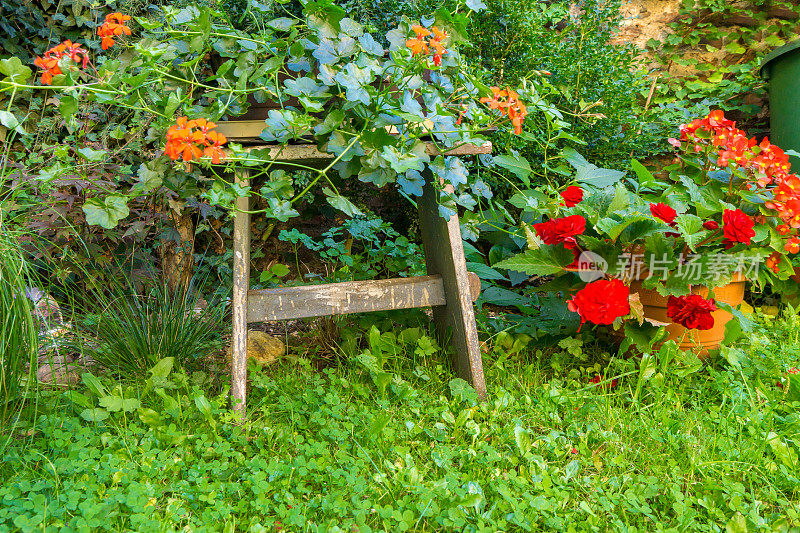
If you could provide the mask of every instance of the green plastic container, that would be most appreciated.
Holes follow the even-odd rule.
[[[800,40],[797,40],[774,50],[765,57],[760,71],[762,78],[769,82],[770,112],[770,141],[785,150],[794,150],[800,152]],[[793,172],[800,172],[800,157],[790,157]]]

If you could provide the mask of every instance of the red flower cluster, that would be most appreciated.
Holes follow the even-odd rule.
[[[714,300],[707,300],[696,294],[691,294],[678,297],[672,296],[668,297],[667,312],[669,318],[688,329],[708,330],[712,328],[714,324],[714,319],[711,313],[717,309]]]
[[[480,102],[488,104],[488,107],[493,110],[498,110],[502,113],[508,116],[514,126],[514,130],[515,134],[520,135],[523,122],[527,114],[526,106],[520,101],[519,96],[516,92],[509,88],[503,89],[496,87],[490,87],[493,93],[493,97],[481,97]]]
[[[420,25],[414,25],[412,28],[415,34],[415,38],[406,40],[406,45],[412,52],[412,57],[418,55],[428,55],[433,48],[433,61],[436,66],[441,65],[442,56],[448,52],[444,47],[443,42],[447,37],[447,32],[440,30],[435,26],[432,26],[430,30]]]
[[[651,203],[649,207],[651,213],[654,217],[659,219],[669,225],[673,225],[674,221],[677,216],[677,212],[671,207],[663,203]]]
[[[569,250],[574,250],[577,246],[575,236],[585,233],[585,218],[580,215],[573,215],[567,217],[551,219],[545,222],[534,224],[533,227],[539,237],[548,245],[563,244]]]
[[[608,325],[613,323],[616,318],[625,316],[630,313],[629,294],[629,288],[618,279],[614,278],[610,280],[600,279],[588,284],[574,295],[572,299],[567,302],[568,309],[572,312],[577,312],[580,316],[582,325],[587,321],[597,324]]]
[[[187,120],[187,117],[179,117],[175,125],[170,126],[166,135],[167,143],[165,152],[172,160],[182,159],[187,162],[203,156],[211,157],[212,163],[219,164],[224,157],[224,153],[221,148],[227,141],[226,137],[221,133],[214,131],[216,124],[202,119]]]
[[[564,201],[564,205],[568,208],[573,207],[579,203],[583,200],[584,192],[580,187],[576,186],[569,186],[562,192],[560,194]]]
[[[766,263],[767,267],[771,269],[776,275],[779,271],[779,263],[780,265],[781,254],[777,252],[774,252],[767,258]]]
[[[126,15],[117,12],[106,15],[105,22],[98,27],[98,34],[101,38],[101,46],[103,50],[106,50],[114,44],[114,36],[131,35],[131,30],[125,23],[132,18],[128,15]]]
[[[724,238],[723,242],[726,249],[732,247],[737,243],[751,244],[751,239],[755,236],[754,225],[754,221],[739,209],[731,210],[727,209],[723,211],[723,230]]]
[[[787,374],[786,379],[787,381],[789,380],[791,375],[796,374],[794,375],[800,374],[800,369],[796,367],[795,367],[787,369]],[[782,389],[784,388],[784,384],[780,381],[777,381],[777,386]]]
[[[603,383],[603,378],[600,374],[596,374],[593,378],[589,380],[589,383],[594,384],[598,384],[602,383],[601,388],[607,391],[616,388],[618,384],[618,379],[613,379],[609,382],[607,381]]]
[[[45,85],[50,85],[52,81],[53,76],[58,75],[63,73],[59,67],[59,63],[62,59],[67,58],[73,62],[81,65],[81,68],[86,68],[89,61],[88,51],[79,45],[68,40],[46,51],[43,57],[36,57],[34,64],[44,71],[41,76],[41,82]]]
[[[753,138],[748,138],[744,132],[736,127],[735,122],[726,118],[721,110],[712,111],[707,117],[680,126],[681,140],[670,139],[670,143],[677,147],[683,147],[696,153],[707,151],[711,153],[716,152],[718,166],[726,167],[732,164],[753,173],[754,178],[753,183],[762,189],[772,186],[772,198],[766,200],[765,207],[774,210],[787,227],[795,230],[800,229],[800,178],[794,174],[790,174],[788,155],[779,147],[771,144],[766,137],[759,143]],[[785,244],[786,251],[793,253],[800,251],[800,240],[789,239]],[[749,238],[740,234],[745,240],[733,240],[726,233],[726,245],[736,242],[749,242]],[[786,236],[792,231],[780,232]]]

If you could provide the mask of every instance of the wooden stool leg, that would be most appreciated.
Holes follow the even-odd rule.
[[[234,220],[233,241],[234,254],[233,267],[233,295],[232,370],[232,401],[234,410],[244,418],[246,414],[247,347],[247,295],[249,288],[250,264],[250,226],[249,197],[239,197],[236,201],[236,211]],[[241,175],[237,175],[236,180],[240,186],[246,186],[250,183],[247,171],[242,171]]]
[[[441,339],[445,339],[448,331],[452,330],[452,340],[455,350],[457,371],[459,376],[469,382],[481,398],[486,398],[486,391],[473,304],[463,248],[458,215],[453,215],[448,222],[438,214],[438,193],[431,183],[432,177],[429,173],[419,206],[420,223],[428,275],[440,274],[442,277],[446,301],[446,305],[433,307],[433,315],[437,331]]]

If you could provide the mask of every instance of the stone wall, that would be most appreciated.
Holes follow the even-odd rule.
[[[683,78],[698,76],[698,71],[690,64],[680,64],[675,61],[663,66],[650,56],[651,52],[646,48],[649,40],[663,41],[673,31],[670,25],[676,21],[689,25],[709,24],[725,29],[730,36],[748,33],[760,27],[768,29],[751,36],[743,47],[744,53],[732,53],[726,49],[727,42],[721,39],[711,40],[702,40],[694,47],[686,47],[682,53],[682,63],[690,63],[718,65],[750,64],[767,53],[776,46],[765,41],[776,28],[782,26],[785,40],[789,41],[800,37],[800,16],[797,10],[790,7],[800,5],[800,0],[732,0],[729,5],[744,10],[724,17],[707,9],[688,12],[682,11],[683,0],[631,0],[622,7],[623,22],[616,41],[631,43],[643,51],[645,63],[653,77],[658,76],[662,81],[666,76]],[[732,117],[745,121],[750,128],[767,134],[769,115],[768,104],[764,90],[745,94],[743,103],[762,110],[754,116],[741,115]],[[785,29],[793,27],[796,35]],[[705,75],[701,73],[700,78],[705,79]]]

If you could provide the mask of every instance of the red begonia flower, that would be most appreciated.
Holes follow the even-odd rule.
[[[716,230],[719,228],[719,224],[716,221],[710,220],[703,223],[703,227],[708,230]]]
[[[731,210],[726,209],[723,213],[723,226],[724,242],[727,249],[738,243],[743,243],[750,246],[752,237],[756,236],[753,228],[755,223],[751,218],[739,209]]]
[[[779,266],[781,257],[781,254],[777,252],[774,252],[767,258],[766,263],[767,267],[771,269],[775,273],[777,274],[779,270]]]
[[[559,194],[564,200],[565,206],[569,208],[573,207],[582,201],[584,194],[583,190],[577,186],[568,186],[564,191]]]
[[[585,230],[585,217],[578,215],[573,215],[567,217],[551,219],[545,222],[534,224],[533,227],[539,237],[543,240],[545,244],[551,245],[563,243],[566,249],[572,250],[576,248],[577,244],[575,236],[582,234]]]
[[[666,223],[671,225],[674,221],[677,216],[677,212],[669,206],[663,203],[651,203],[649,207],[651,213],[654,217],[659,219]]]
[[[712,328],[714,324],[714,319],[711,313],[717,309],[714,300],[708,300],[697,294],[691,294],[678,297],[670,296],[668,300],[667,313],[669,318],[688,329],[708,330]]]
[[[572,299],[567,302],[568,309],[573,312],[577,312],[580,316],[582,324],[587,321],[597,324],[608,325],[614,322],[619,317],[624,317],[630,313],[629,294],[629,288],[618,279],[614,278],[610,280],[601,279],[588,284],[574,295]]]

